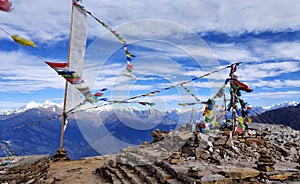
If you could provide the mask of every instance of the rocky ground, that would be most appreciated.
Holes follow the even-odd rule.
[[[284,183],[293,184],[300,183],[300,132],[294,130],[287,126],[252,124],[249,130],[239,134],[231,134],[229,130],[213,131],[204,134],[197,132],[186,131],[185,126],[176,132],[155,131],[152,133],[154,140],[150,143],[146,142],[138,147],[130,147],[122,149],[120,154],[86,158],[79,160],[51,161],[49,170],[44,178],[38,180],[38,183],[57,184],[80,183],[129,183],[139,184],[144,183],[150,184],[159,183],[175,184],[184,183],[192,184],[233,183],[271,183],[269,184]],[[31,166],[41,168],[37,162]],[[0,174],[7,172],[7,167]]]
[[[117,155],[103,166],[98,168],[96,172],[101,178],[110,183],[146,183],[150,184],[155,183],[165,183],[169,184],[184,183],[198,184],[225,183],[300,183],[300,172],[299,168],[300,156],[300,133],[286,126],[261,125],[253,124],[250,129],[240,134],[232,134],[227,130],[211,132],[204,134],[185,131],[184,128],[179,131],[167,133],[158,131],[153,133],[154,137],[158,141],[151,144],[145,144],[138,147],[129,147],[121,150],[121,153]]]

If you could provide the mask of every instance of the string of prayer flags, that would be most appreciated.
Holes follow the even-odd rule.
[[[195,94],[194,95],[192,91],[182,84],[181,85],[185,90],[185,91],[191,95],[197,102],[200,102],[200,100]]]
[[[137,103],[141,105],[145,106],[149,105],[147,106],[154,106],[155,104],[155,103],[140,101],[134,102],[130,102],[126,100],[107,100],[107,102],[119,104],[123,104],[126,103],[124,104],[133,103]]]
[[[108,88],[104,88],[102,89],[96,93],[95,92],[94,96],[99,97],[103,96],[104,93],[107,89]]]
[[[109,99],[105,98],[99,98],[102,97],[104,93],[107,89],[108,88],[104,88],[99,91],[101,92],[98,92],[92,95],[90,91],[85,93],[83,93],[86,99],[86,101],[87,101],[91,103],[97,103],[99,101],[106,101]],[[77,87],[76,87],[77,89],[79,88]]]
[[[219,90],[215,95],[213,98],[214,99],[222,97],[225,95],[225,91],[227,84],[228,81],[226,80],[225,82]]]
[[[205,109],[204,109],[202,122],[208,125],[207,127],[210,129],[211,129],[215,127],[221,127],[219,126],[223,123],[223,119],[225,115],[226,111],[226,107],[225,93],[226,86],[228,82],[228,80],[225,81],[225,82],[218,91],[213,97],[212,99],[208,99],[206,103]],[[222,105],[218,104],[221,103],[222,103]]]
[[[241,91],[251,92],[254,90],[250,88],[249,87],[249,86],[243,83],[238,80],[238,76],[233,73],[236,72],[238,64],[234,64],[236,65],[232,65],[231,70],[229,75],[230,77],[230,92],[231,98],[229,106],[228,111],[232,110],[232,123],[233,131],[237,131],[237,132],[241,133],[248,127],[247,123],[251,122],[251,118],[248,115],[247,111],[246,102],[240,98],[241,94]],[[239,102],[240,106],[239,108],[238,104]]]
[[[63,76],[66,80],[72,84],[79,84],[83,82],[81,79],[81,77],[74,71],[69,70],[68,68],[68,64],[66,63],[60,63],[48,62],[44,62],[47,64],[57,72],[59,76],[60,75]]]
[[[75,71],[69,70],[69,67],[67,63],[60,63],[48,62],[44,62],[47,64],[57,72],[57,73],[63,77],[84,95],[86,101],[90,102],[91,103],[96,103],[101,100],[106,101],[108,100],[100,99],[100,97],[102,97],[107,88],[104,88],[94,94],[92,94],[89,88],[89,87],[84,84],[84,80],[81,79],[81,76],[77,75],[77,74]]]
[[[224,97],[225,93],[225,91],[227,84],[229,80],[226,80],[225,82],[219,90],[213,97],[214,98],[210,99],[206,102],[200,102],[200,99],[190,92],[192,91],[190,90],[186,87],[182,85],[181,86],[189,93],[194,97],[197,102],[185,103],[180,103],[177,105],[184,106],[189,106],[199,104],[206,104],[208,106],[209,110],[211,110],[213,105],[210,103],[214,102],[214,99]]]
[[[0,10],[6,12],[10,12],[12,9],[12,3],[8,0],[0,0]]]
[[[0,130],[0,132],[5,132],[16,129],[27,127],[32,126],[36,124],[40,124],[44,122],[54,120],[62,117],[61,113],[60,115],[55,116],[47,118],[47,119],[42,120],[34,122],[33,122],[26,124],[22,124],[11,127],[5,128],[7,129]]]
[[[78,7],[83,11],[90,15],[92,17],[99,23],[113,34],[120,42],[123,46],[124,51],[126,56],[127,62],[126,70],[125,75],[131,78],[135,79],[136,77],[132,74],[133,68],[132,63],[131,65],[132,57],[136,57],[128,51],[128,47],[124,38],[119,35],[121,34],[118,33],[109,26],[109,25],[102,21],[98,18],[93,15],[90,11],[87,11],[85,7],[75,2],[74,1],[74,6]]]
[[[133,68],[133,66],[128,60],[127,63],[125,75],[131,78],[136,79],[136,76],[132,74]]]
[[[178,103],[178,105],[186,107],[187,106],[191,106],[199,104],[206,104],[206,102],[190,102],[188,103]]]
[[[236,120],[237,126],[235,127],[235,131],[241,134],[246,128],[245,121],[244,123],[244,118],[240,116],[237,116]]]
[[[161,91],[168,90],[176,87],[182,85],[187,84],[194,81],[198,80],[198,79],[206,77],[214,73],[216,73],[231,67],[234,64],[230,64],[232,65],[229,65],[219,69],[213,71],[197,77],[195,77],[189,80],[185,81],[182,82],[177,84],[166,87],[160,90],[157,90],[149,92],[145,94],[142,94],[135,96],[119,101],[115,101],[103,100],[109,102],[109,103],[104,104],[100,106],[90,107],[93,108],[98,108],[103,106],[108,105],[115,103],[127,103],[131,100],[134,100],[139,98],[153,96],[161,93]],[[183,106],[199,104],[201,103],[202,104],[204,102],[195,102],[193,103],[184,103],[178,104],[182,106]],[[78,107],[74,107],[70,112],[73,112]],[[146,105],[155,105],[150,103],[149,103]],[[133,102],[131,103],[135,103],[137,102]],[[80,106],[82,105],[77,105]]]
[[[15,34],[10,37],[16,42],[24,46],[31,46],[37,48],[37,47],[33,41],[23,38],[18,36],[18,34]]]
[[[154,106],[155,104],[156,103],[144,102],[136,102],[138,103],[145,106],[147,105],[150,106]]]
[[[232,65],[229,65],[219,69],[213,71],[197,77],[195,77],[189,80],[181,82],[177,84],[166,87],[160,90],[157,90],[149,92],[148,93],[139,95],[125,99],[126,101],[128,100],[132,100],[143,97],[153,96],[158,94],[165,90],[170,90],[168,89],[174,88],[178,86],[181,86],[192,82],[201,78],[203,78],[215,73],[216,73],[231,67],[234,64],[230,64]]]

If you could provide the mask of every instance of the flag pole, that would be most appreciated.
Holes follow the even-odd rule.
[[[67,112],[66,114],[67,109],[67,105],[68,87],[68,82],[66,79],[65,86],[64,98],[63,107],[62,119],[61,130],[60,142],[59,149],[59,153],[62,154],[63,148],[64,133],[67,120]],[[72,11],[71,16],[70,33],[69,45],[68,54],[68,66],[70,63],[71,46],[72,38],[72,31],[73,19],[74,9],[73,0],[72,1]]]

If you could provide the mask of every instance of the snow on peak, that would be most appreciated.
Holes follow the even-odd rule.
[[[3,109],[5,110],[0,110],[0,115],[9,115],[13,113],[14,111],[10,109]]]
[[[170,109],[165,112],[170,113],[176,113],[178,114],[190,112],[193,110],[190,108],[172,108],[174,109]]]
[[[51,100],[46,100],[41,106],[41,107],[46,108],[53,107],[57,107],[62,109],[63,108],[63,104],[62,103],[60,104],[49,101]]]
[[[43,103],[39,103],[32,101],[31,101],[22,107],[17,109],[14,111],[11,112],[14,113],[21,113],[31,109],[42,108],[46,109],[49,108],[53,108],[52,110],[54,111],[58,109],[62,109],[63,104],[60,104],[52,102],[48,100],[47,100]]]
[[[263,107],[264,109],[269,110],[275,110],[275,109],[287,107],[292,106],[296,106],[300,104],[300,103],[295,101],[290,101],[292,102],[285,102],[269,106],[265,107]]]
[[[137,112],[141,111],[138,107],[134,106],[129,106],[131,107],[125,107],[119,109],[124,111],[125,110],[126,110],[130,112]]]
[[[29,109],[38,108],[40,104],[37,103],[33,101],[30,101],[30,102],[26,104],[23,108],[23,109],[28,110]]]

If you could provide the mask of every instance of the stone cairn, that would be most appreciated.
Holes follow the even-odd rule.
[[[170,156],[169,163],[172,164],[178,164],[180,161],[181,156],[181,152],[178,150],[174,150],[172,153],[171,158]]]
[[[275,158],[267,153],[267,151],[263,150],[258,153],[260,153],[260,157],[256,163],[257,165],[258,170],[267,172],[271,172],[275,170],[275,169],[274,165],[275,167],[276,162]]]
[[[152,132],[152,135],[153,139],[151,143],[155,143],[156,142],[161,141],[168,136],[168,132],[164,131],[166,130],[159,131],[159,129],[156,129],[156,130]]]
[[[67,151],[66,150],[62,148],[61,152],[59,149],[53,154],[52,159],[52,160],[56,162],[57,161],[66,160],[70,160],[67,155]]]
[[[103,178],[110,183],[130,183],[139,184],[143,183],[150,184],[156,183],[171,184],[187,183],[204,184],[218,183],[227,184],[244,183],[248,184],[257,183],[300,183],[300,170],[299,166],[300,148],[300,132],[284,127],[273,125],[264,125],[254,124],[242,134],[230,134],[229,130],[223,130],[204,134],[197,132],[192,132],[182,128],[181,131],[168,132],[156,130],[152,133],[153,137],[153,141],[149,144],[145,143],[136,147],[130,147],[121,149],[121,153],[113,156],[110,162],[96,170],[96,174]]]

